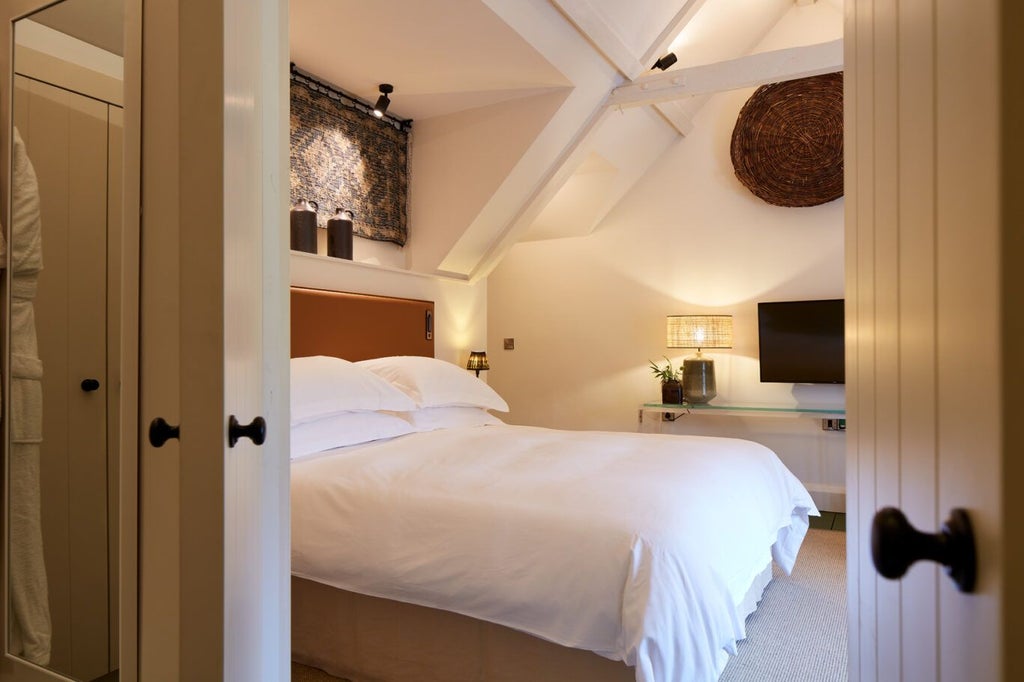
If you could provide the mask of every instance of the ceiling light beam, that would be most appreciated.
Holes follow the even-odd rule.
[[[643,106],[688,97],[762,85],[843,70],[843,40],[839,39],[831,42],[760,53],[706,65],[675,69],[640,79],[630,84],[613,89],[607,104],[613,107]]]

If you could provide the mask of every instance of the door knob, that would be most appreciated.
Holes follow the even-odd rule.
[[[180,426],[172,426],[161,417],[158,417],[152,420],[149,429],[149,440],[152,445],[157,448],[161,447],[170,439],[179,439],[180,433]]]
[[[245,425],[240,424],[235,416],[231,415],[229,418],[228,439],[229,447],[234,447],[239,438],[245,437],[249,438],[256,445],[261,445],[264,443],[266,434],[266,423],[263,417],[257,416],[249,424]]]
[[[935,561],[945,566],[947,573],[957,585],[959,590],[966,593],[973,592],[976,578],[976,552],[972,527],[966,510],[959,508],[953,509],[949,518],[943,525],[939,533],[931,534],[920,532],[911,526],[904,514],[896,508],[886,507],[876,512],[872,524],[871,537],[872,559],[877,571],[883,576],[890,579],[900,579],[913,563],[922,559]]]
[[[80,385],[83,392],[90,392],[98,390],[100,386],[100,382],[96,379],[92,378],[89,378],[82,380]]]

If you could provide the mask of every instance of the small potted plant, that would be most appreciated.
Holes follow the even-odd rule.
[[[666,363],[663,367],[649,360],[652,373],[661,380],[662,404],[683,404],[683,394],[681,380],[681,370],[674,369],[670,360],[665,356]]]

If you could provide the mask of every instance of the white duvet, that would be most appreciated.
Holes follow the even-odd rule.
[[[566,646],[590,650],[636,667],[638,682],[676,682],[717,679],[736,641],[744,636],[743,597],[772,557],[789,573],[807,528],[808,513],[818,514],[806,490],[769,449],[746,440],[670,435],[562,431],[531,427],[500,425],[430,431],[328,452],[292,463],[292,570],[295,575],[356,592],[449,610],[515,628]]]

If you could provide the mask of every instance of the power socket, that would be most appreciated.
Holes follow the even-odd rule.
[[[846,431],[846,420],[838,418],[826,418],[821,420],[822,430],[829,431]]]

